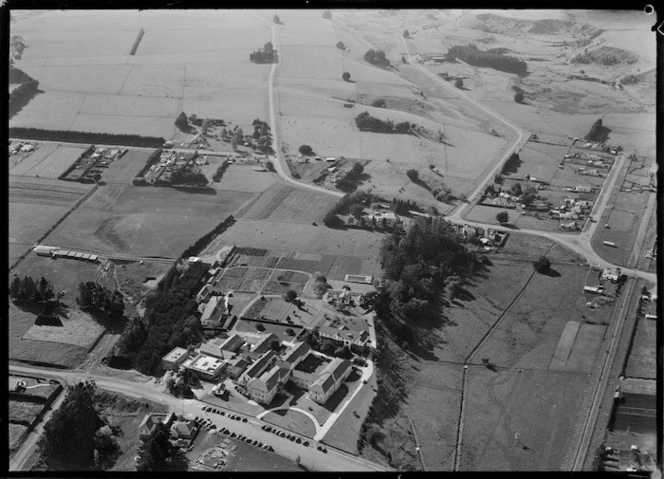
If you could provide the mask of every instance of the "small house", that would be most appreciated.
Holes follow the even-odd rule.
[[[621,276],[621,269],[619,268],[608,268],[603,270],[601,278],[604,281],[608,280],[614,283],[618,282]]]

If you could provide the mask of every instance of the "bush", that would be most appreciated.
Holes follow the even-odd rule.
[[[417,170],[413,169],[409,169],[406,173],[408,177],[411,181],[416,182],[418,181],[419,177]]]
[[[372,106],[375,107],[381,108],[385,108],[386,105],[386,101],[380,97],[372,102]]]
[[[550,269],[551,263],[549,259],[542,255],[537,260],[533,262],[533,266],[535,270],[539,273],[545,273]]]
[[[368,62],[373,64],[384,65],[389,65],[390,63],[389,59],[387,59],[384,50],[375,50],[371,49],[365,52],[364,59]]]
[[[340,218],[334,213],[330,211],[325,216],[323,220],[323,222],[327,227],[332,228],[338,227],[341,226],[342,222]]]
[[[266,169],[269,171],[274,172],[275,170],[274,165],[272,161],[267,161],[265,164]]]
[[[463,80],[462,78],[458,78],[455,82],[455,87],[460,88],[464,87],[463,86]]]
[[[514,101],[518,103],[522,103],[524,100],[524,95],[523,91],[518,91],[514,96]]]
[[[337,48],[343,50],[345,50],[345,46],[343,42],[341,41],[339,41],[336,45]]]
[[[496,214],[496,218],[499,223],[504,224],[502,223],[507,223],[509,220],[509,216],[507,211],[503,211]]]
[[[300,146],[298,150],[302,155],[306,155],[309,156],[314,155],[314,152],[311,146],[309,145],[304,144]]]
[[[350,80],[351,76],[349,72],[343,72],[342,77],[343,80],[347,82]]]
[[[404,30],[403,35],[403,37],[407,38],[408,36],[409,38],[409,32],[408,30]]]
[[[165,139],[161,137],[151,137],[128,134],[120,134],[98,133],[64,130],[48,130],[36,128],[13,127],[9,129],[9,136],[19,138],[35,140],[58,141],[75,143],[98,144],[160,148],[165,143]]]

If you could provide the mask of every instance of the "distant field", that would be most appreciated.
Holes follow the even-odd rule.
[[[65,214],[68,208],[63,206],[56,206],[40,205],[9,202],[9,243],[22,243],[27,247],[32,247],[39,237],[56,221]]]
[[[231,165],[224,174],[220,183],[210,183],[212,187],[229,191],[237,191],[253,193],[259,193],[269,188],[275,181],[274,175],[271,173],[257,172],[252,170],[250,166],[235,165]],[[213,173],[208,177],[211,181]]]
[[[50,179],[18,177],[12,175],[9,182],[10,192],[10,202],[15,203],[55,206],[70,206],[90,189],[92,185],[70,182],[66,182]]]
[[[106,185],[99,188],[88,200],[49,235],[48,240],[52,243],[107,252],[129,252],[141,255],[176,257],[186,248],[212,229],[252,196],[250,193],[210,190],[213,194],[183,192],[172,188],[156,188],[115,185]]]
[[[19,152],[19,153],[8,156],[9,170],[10,174],[15,175],[23,175],[28,171],[33,168],[58,149],[58,146],[53,144],[40,144],[35,151],[28,153]]]
[[[65,147],[59,147],[40,163],[24,173],[27,176],[31,176],[56,179],[70,167],[80,156],[84,150],[83,148]]]
[[[20,423],[27,425],[32,423],[44,407],[44,403],[39,403],[27,401],[21,401],[10,399],[9,402],[9,422]]]
[[[465,417],[460,462],[460,471],[481,470],[501,471],[530,470],[548,471],[560,470],[569,447],[575,424],[580,420],[576,416],[588,385],[586,374],[573,374],[525,369],[521,371],[511,370],[493,372],[480,366],[470,368],[467,374],[468,388],[466,395]]]

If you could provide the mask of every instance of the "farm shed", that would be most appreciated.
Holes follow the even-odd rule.
[[[37,255],[42,256],[51,256],[52,253],[58,249],[57,247],[47,246],[43,245],[39,245],[34,248],[34,251]]]

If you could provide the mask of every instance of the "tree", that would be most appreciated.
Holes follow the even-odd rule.
[[[362,216],[363,212],[364,209],[362,205],[358,204],[352,204],[350,208],[350,214],[357,219],[358,219]]]
[[[138,471],[162,471],[167,469],[168,465],[167,461],[173,457],[174,453],[173,448],[169,441],[170,433],[167,427],[162,422],[157,422],[150,435],[141,445],[139,449],[137,468]]]
[[[523,91],[517,91],[515,95],[514,96],[514,101],[518,103],[523,103],[524,99],[524,95]]]
[[[273,22],[276,24],[280,24],[280,19],[278,15],[274,15],[273,18]]]
[[[499,212],[496,216],[497,221],[502,224],[507,223],[509,220],[509,216],[507,211],[501,211],[503,212]]]
[[[409,32],[408,30],[404,30],[403,34],[403,38],[404,37],[406,38],[410,36]]]
[[[322,15],[323,18],[326,19],[331,19],[332,17],[332,15],[330,11],[324,11]]]
[[[336,214],[331,211],[324,216],[323,222],[327,227],[332,228],[339,227],[342,223],[341,219]]]
[[[294,303],[297,298],[297,292],[291,289],[286,292],[285,299],[288,302]]]
[[[351,76],[349,72],[343,72],[342,77],[343,80],[347,82],[350,80]]]
[[[339,41],[336,45],[337,48],[341,50],[345,50],[345,46],[343,42],[341,41]]]
[[[274,165],[272,161],[266,161],[265,166],[268,171],[274,172],[275,170]]]
[[[464,87],[463,86],[463,80],[462,78],[458,78],[455,82],[455,87],[460,88]]]
[[[513,184],[511,188],[511,191],[514,196],[521,196],[523,192],[522,189],[521,184],[518,182],[517,182]]]
[[[189,124],[187,116],[184,112],[181,112],[178,116],[175,121],[175,125],[182,131],[187,131],[189,128]]]
[[[286,332],[287,335],[291,336],[295,336],[295,333],[293,329],[291,328],[287,328],[285,332]]]
[[[102,176],[100,173],[96,173],[93,175],[93,179],[95,182],[99,182],[101,180]]]
[[[419,176],[417,170],[413,169],[409,169],[406,173],[408,177],[411,181],[415,182],[418,180]]]
[[[502,184],[503,182],[503,176],[500,174],[496,174],[494,178],[494,182],[498,184]]]
[[[394,129],[396,132],[403,133],[408,133],[411,129],[411,125],[409,122],[405,121],[404,122],[400,122],[395,125]]]
[[[273,339],[270,343],[269,348],[274,351],[279,351],[280,347],[281,349],[281,344],[279,340]]]
[[[314,154],[313,150],[311,146],[306,144],[304,144],[300,146],[298,150],[302,155],[306,155],[309,156]]]
[[[405,55],[404,57],[403,55],[401,59],[402,63],[406,64],[407,62],[406,57],[405,59]]]
[[[118,440],[113,436],[113,432],[110,426],[107,424],[98,429],[94,437],[94,445],[96,452],[95,469],[100,470],[106,469],[116,454],[120,452],[120,448]]]
[[[542,255],[537,260],[533,262],[533,266],[535,270],[539,273],[545,273],[550,269],[551,263],[549,259]]]

